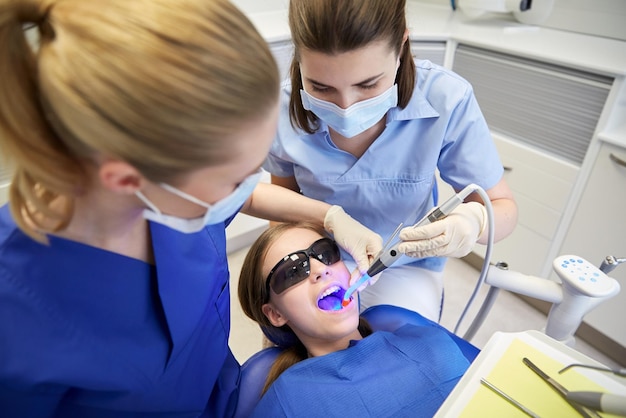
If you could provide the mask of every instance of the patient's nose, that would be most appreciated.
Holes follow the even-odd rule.
[[[328,266],[316,259],[312,258],[311,261],[311,271],[310,278],[315,281],[321,280],[327,277],[330,277],[332,273],[331,266]]]

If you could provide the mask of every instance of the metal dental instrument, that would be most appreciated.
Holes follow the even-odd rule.
[[[558,373],[561,374],[571,368],[576,367],[586,368],[606,372],[611,373],[621,377],[626,377],[626,368],[612,369],[611,368],[595,366],[583,364],[571,364],[561,369]]]
[[[526,357],[523,358],[523,363],[527,366],[549,385],[553,389],[571,406],[582,416],[586,418],[602,418],[597,412],[584,407],[578,403],[569,399],[568,396],[569,391],[559,383],[540,369]]]
[[[525,413],[529,416],[535,418],[541,418],[528,408],[523,405],[514,399],[492,384],[482,377],[480,382],[489,388],[513,405]]]

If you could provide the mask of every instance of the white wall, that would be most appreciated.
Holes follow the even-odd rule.
[[[626,0],[554,0],[554,6],[551,15],[541,26],[557,29],[617,39],[626,40]],[[450,8],[450,0],[408,0],[409,2],[435,4]],[[465,0],[456,0],[457,5]],[[544,0],[534,0],[539,2]]]
[[[559,29],[596,35],[611,38],[626,40],[626,0],[555,0],[553,12],[543,26]]]
[[[288,4],[288,0],[232,0],[232,2],[243,11],[247,13],[253,13],[269,11],[282,10],[287,8]]]

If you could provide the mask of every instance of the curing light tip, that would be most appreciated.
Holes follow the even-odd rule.
[[[351,286],[348,289],[345,293],[342,302],[342,307],[346,307],[351,301],[351,297],[354,292],[355,292],[368,281],[371,278],[366,272],[360,279]]]

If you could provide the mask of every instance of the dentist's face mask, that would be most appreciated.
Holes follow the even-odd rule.
[[[302,89],[300,90],[303,108],[312,112],[334,130],[346,138],[351,138],[361,133],[375,125],[391,108],[397,106],[398,95],[397,94],[397,86],[395,83],[393,86],[378,96],[362,101],[356,103],[344,109],[330,102],[315,98]]]
[[[205,226],[220,223],[234,214],[244,203],[251,194],[258,183],[262,175],[262,171],[260,170],[245,179],[232,193],[216,203],[212,205],[201,200],[169,185],[161,183],[160,187],[184,199],[206,208],[207,210],[204,216],[199,218],[187,219],[164,214],[149,200],[139,191],[135,192],[136,196],[145,203],[148,208],[144,210],[143,215],[145,219],[164,225],[172,229],[185,233],[192,233],[201,231]]]

